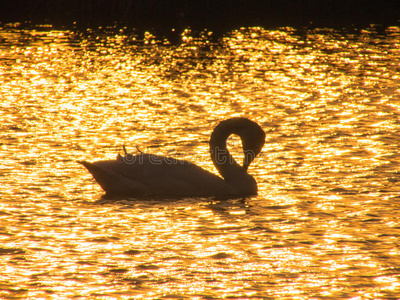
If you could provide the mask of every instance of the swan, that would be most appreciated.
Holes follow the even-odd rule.
[[[188,161],[150,154],[141,153],[134,155],[125,152],[124,156],[118,155],[116,160],[106,160],[93,162],[79,161],[92,175],[106,193],[105,197],[112,197],[159,198],[207,197],[226,198],[235,198],[256,195],[258,190],[256,180],[247,173],[247,169],[256,156],[260,153],[265,142],[265,132],[257,123],[245,118],[237,117],[221,121],[213,131],[209,142],[211,159],[222,178]],[[241,138],[244,157],[242,166],[237,163],[228,151],[226,141],[231,134],[237,135]]]

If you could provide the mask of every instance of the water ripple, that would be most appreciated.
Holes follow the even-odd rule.
[[[164,44],[149,34],[142,40],[124,33],[113,35],[92,31],[82,34],[66,31],[21,30],[7,27],[0,29],[1,106],[0,167],[1,192],[0,211],[0,296],[6,298],[91,297],[156,299],[165,298],[235,298],[258,299],[285,297],[310,298],[396,298],[399,287],[399,203],[400,195],[399,156],[400,69],[400,28],[392,27],[379,34],[373,27],[358,31],[243,28],[227,33],[217,44],[208,40],[207,34],[197,37],[186,31],[181,45]],[[259,183],[259,195],[253,198],[222,201],[211,199],[185,199],[167,202],[128,199],[113,201],[101,199],[103,192],[76,160],[114,159],[124,144],[133,152],[136,145],[143,151],[186,159],[214,172],[208,153],[208,138],[217,121],[234,116],[246,116],[260,123],[267,132],[267,144],[250,169]],[[235,158],[240,156],[240,140],[233,138],[227,142]]]

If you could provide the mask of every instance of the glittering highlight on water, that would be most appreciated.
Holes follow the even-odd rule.
[[[0,163],[0,296],[7,299],[92,297],[141,299],[184,298],[206,299],[223,298],[258,299],[287,297],[300,299],[321,298],[397,298],[400,288],[399,268],[400,132],[400,28],[391,27],[379,32],[373,27],[357,31],[311,30],[244,28],[228,33],[217,43],[210,41],[211,32],[205,31],[197,36],[186,30],[179,45],[171,45],[147,32],[143,39],[122,29],[115,34],[93,31],[80,34],[70,31],[54,31],[51,27],[25,30],[4,26],[0,31],[1,108]],[[187,159],[215,173],[208,152],[208,137],[218,121],[236,116],[247,117],[259,123],[267,133],[267,144],[249,169],[259,183],[259,195],[253,198],[224,201],[209,199],[186,199],[168,202],[127,199],[114,202],[102,199],[103,192],[77,160],[114,159],[124,144],[133,152],[136,146],[146,152]],[[237,158],[241,155],[239,141],[234,137],[227,142]]]

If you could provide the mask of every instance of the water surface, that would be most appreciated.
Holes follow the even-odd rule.
[[[117,33],[56,31],[51,28],[25,29],[5,27],[0,30],[0,101],[1,105],[0,166],[0,296],[7,299],[34,298],[172,299],[177,298],[214,299],[218,298],[251,299],[282,298],[313,299],[379,299],[396,298],[400,291],[400,203],[400,63],[400,29],[392,26],[380,33],[371,28],[349,32],[330,30],[312,30],[245,28],[227,34],[218,42],[212,42],[210,31],[195,35],[184,31],[181,45],[172,45],[149,34],[142,38],[122,30]],[[208,136],[219,121],[236,116],[247,117],[259,123],[267,132],[267,144],[249,169],[259,183],[259,196],[251,198],[220,201],[210,199],[184,199],[177,201],[146,201],[129,199],[113,202],[102,199],[104,193],[77,160],[114,159],[125,144],[133,153],[137,145],[141,151],[187,159],[215,173],[208,155]],[[239,141],[233,137],[229,143],[236,157],[240,156]]]

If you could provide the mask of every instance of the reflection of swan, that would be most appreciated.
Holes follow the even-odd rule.
[[[223,178],[209,172],[190,162],[166,157],[140,153],[134,156],[126,153],[124,157],[118,155],[116,160],[99,161],[92,163],[81,161],[80,163],[84,165],[93,176],[101,187],[106,191],[107,196],[153,197],[164,198],[201,197],[219,197],[230,198],[253,195],[257,195],[257,184],[254,178],[246,170],[257,154],[259,154],[265,142],[265,133],[258,124],[245,118],[232,118],[219,123],[211,134],[210,145],[210,153],[212,161]],[[243,166],[239,165],[228,152],[226,143],[227,139],[232,133],[241,137],[244,154]]]

